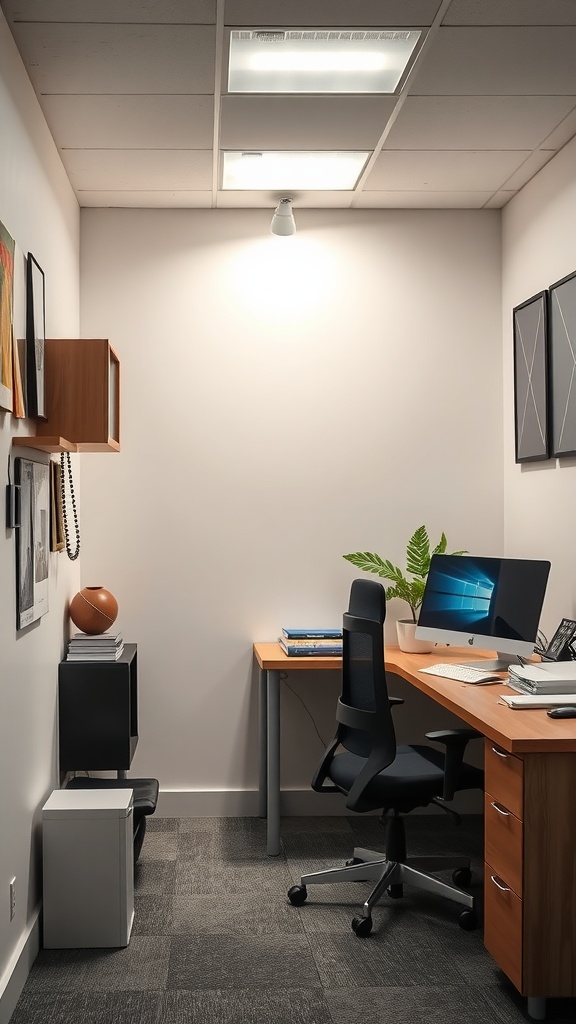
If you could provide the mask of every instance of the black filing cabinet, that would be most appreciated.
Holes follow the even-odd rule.
[[[101,771],[112,770],[123,771],[129,769],[138,740],[137,691],[137,644],[125,644],[122,654],[116,662],[94,661],[62,661],[59,666],[59,741],[60,771]]]

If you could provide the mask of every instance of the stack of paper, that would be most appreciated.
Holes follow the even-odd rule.
[[[507,684],[513,689],[521,693],[536,695],[551,694],[570,694],[576,696],[576,661],[555,663],[543,663],[536,665],[510,665]]]
[[[566,694],[541,694],[537,695],[529,694],[511,694],[510,696],[503,694],[499,696],[499,703],[502,703],[513,709],[521,710],[536,709],[542,709],[562,706],[566,706],[568,698]]]

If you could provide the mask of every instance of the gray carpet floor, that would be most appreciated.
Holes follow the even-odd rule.
[[[356,845],[382,849],[384,832],[375,817],[284,818],[282,825],[283,855],[273,859],[265,855],[265,822],[252,818],[151,819],[136,874],[135,919],[130,945],[124,949],[40,950],[10,1024],[439,1024],[515,1024],[527,1020],[526,1006],[482,946],[482,929],[470,933],[459,929],[456,904],[406,888],[403,900],[386,899],[375,909],[373,934],[361,940],[351,932],[350,922],[369,890],[369,883],[310,887],[308,902],[300,909],[287,903],[286,891],[304,872],[343,863]],[[470,815],[458,829],[443,813],[407,818],[408,847],[412,854],[438,853],[473,854],[474,892],[481,907],[482,819]],[[548,1000],[548,1020],[575,1024],[576,1000]]]

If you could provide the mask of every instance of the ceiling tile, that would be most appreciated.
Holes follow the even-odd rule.
[[[212,155],[211,151],[169,150],[63,150],[61,157],[73,187],[90,191],[109,190],[188,190],[193,189],[210,190],[212,186]]]
[[[576,25],[576,6],[573,0],[453,0],[444,18],[443,24],[469,25]]]
[[[42,107],[52,133],[57,140],[59,148],[123,148],[180,148],[211,149],[213,140],[213,98],[209,96],[149,96],[135,95],[127,96],[63,95],[42,96]]]
[[[18,24],[13,27],[18,47],[23,56],[36,91],[40,93],[210,93],[214,91],[215,43],[215,30],[212,26],[55,24]]]
[[[494,194],[486,204],[485,208],[493,208],[500,209],[508,203],[513,196],[517,194],[517,190],[500,190]]]
[[[429,149],[433,150],[452,149],[531,149],[537,147],[556,127],[574,106],[574,97],[537,96],[525,97],[516,96],[448,97],[424,96],[408,96],[386,140],[385,147],[392,149]]]
[[[448,28],[442,27],[438,31],[428,52],[424,54],[411,89],[411,95],[576,95],[576,27],[554,27]],[[548,55],[551,59],[543,59],[544,54]]]
[[[77,196],[81,207],[177,208],[210,208],[212,199],[212,191],[184,190],[125,191],[105,190],[101,191],[77,190]]]
[[[555,151],[548,151],[540,150],[529,155],[526,159],[509,178],[502,182],[503,189],[507,190],[512,189],[517,190],[521,188],[555,155]]]
[[[184,24],[215,23],[216,0],[74,0],[73,6],[69,0],[2,0],[1,5],[8,19],[28,21],[60,22],[173,23]]]
[[[354,208],[391,208],[404,209],[408,208],[423,209],[478,209],[483,208],[492,193],[481,191],[444,191],[412,192],[400,191],[376,191],[360,194],[354,202]]]
[[[557,150],[563,147],[576,133],[576,106],[568,115],[550,134],[544,141],[543,148]]]
[[[224,17],[225,24],[258,27],[274,26],[297,27],[313,26],[344,27],[363,26],[396,27],[426,26],[431,24],[440,6],[440,0],[413,0],[408,4],[403,0],[354,0],[354,4],[347,0],[283,0],[283,3],[271,4],[269,0],[225,0]]]
[[[221,106],[220,144],[222,149],[302,150],[311,149],[374,149],[397,102],[392,97],[287,97],[223,96]]]
[[[486,152],[384,151],[378,157],[364,185],[364,191],[376,190],[429,191],[496,191],[530,154],[522,151],[504,152]]]

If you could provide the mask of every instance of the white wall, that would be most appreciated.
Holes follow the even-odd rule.
[[[576,617],[576,547],[574,543],[574,509],[576,505],[576,458],[515,465],[514,456],[513,364],[512,308],[576,269],[576,139],[573,139],[503,210],[503,347],[505,414],[504,449],[505,485],[505,541],[507,554],[530,554],[551,559],[552,567],[542,625],[549,637],[562,617]]]
[[[78,587],[79,569],[63,555],[50,555],[50,612],[36,624],[17,634],[15,602],[15,541],[13,532],[4,528],[3,510],[0,538],[0,779],[0,1022],[8,1019],[37,936],[40,864],[40,810],[47,794],[57,785],[55,730],[57,667],[62,655],[66,600]],[[22,292],[24,254],[32,251],[46,275],[47,336],[78,336],[79,324],[78,248],[79,214],[76,202],[2,14],[0,15],[0,219],[18,244],[17,282]],[[2,468],[2,503],[9,453],[45,460],[49,457],[11,446],[14,433],[34,434],[34,423],[16,420],[8,413],[0,412],[0,464]],[[16,916],[9,921],[9,881],[16,875]],[[18,303],[16,329],[20,338],[24,328],[23,307]]]
[[[109,338],[120,357],[122,369],[122,453],[83,459],[83,585],[105,585],[117,595],[125,637],[139,644],[140,744],[132,767],[135,773],[157,775],[164,791],[256,790],[256,689],[252,676],[251,641],[275,639],[282,624],[339,624],[355,571],[341,554],[361,548],[403,562],[407,537],[424,522],[436,541],[445,529],[450,546],[496,555],[503,550],[500,289],[500,216],[498,212],[296,211],[298,233],[291,239],[270,236],[270,211],[182,211],[82,210],[81,257],[82,335]],[[283,785],[305,791],[322,746],[296,696],[285,690]],[[319,719],[325,738],[332,729],[337,680],[290,680]],[[398,603],[389,613],[401,618],[408,609]]]

